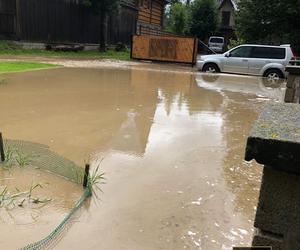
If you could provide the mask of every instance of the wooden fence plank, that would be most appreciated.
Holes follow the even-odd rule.
[[[136,59],[171,62],[184,63],[195,64],[197,56],[197,45],[198,43],[196,38],[177,37],[167,36],[140,35],[139,35],[133,36],[131,58]]]

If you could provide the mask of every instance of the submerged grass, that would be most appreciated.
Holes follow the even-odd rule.
[[[72,58],[81,59],[79,58],[107,59],[126,60],[130,60],[130,51],[128,50],[122,52],[118,52],[112,49],[105,52],[99,52],[98,50],[94,50],[74,52],[63,52],[49,51],[41,49],[25,49],[21,47],[21,46],[10,41],[0,41],[0,55],[13,56],[34,56],[51,57]]]
[[[13,209],[17,207],[24,207],[26,202],[29,206],[30,204],[34,204],[36,205],[41,204],[43,205],[51,201],[51,199],[47,198],[33,197],[33,191],[39,188],[43,188],[43,185],[39,183],[36,184],[32,184],[28,190],[20,192],[21,191],[16,188],[17,193],[12,193],[9,191],[7,186],[2,187],[2,189],[0,192],[0,208]]]
[[[43,63],[35,62],[17,61],[3,61],[1,62],[0,63],[0,73],[20,72],[28,71],[32,70],[43,69],[51,68],[59,66],[58,65]],[[1,78],[0,81],[1,83]]]
[[[18,149],[6,144],[5,145],[5,151],[4,149],[5,156],[5,160],[2,164],[3,168],[7,170],[14,166],[24,167],[29,166],[32,161],[34,158],[35,157],[31,154],[27,154]]]
[[[100,167],[102,160],[88,177],[87,187],[88,191],[89,189],[90,195],[94,195],[98,200],[97,191],[103,192],[100,186],[100,185],[105,184],[104,180],[105,180],[104,175],[105,174],[100,172]]]

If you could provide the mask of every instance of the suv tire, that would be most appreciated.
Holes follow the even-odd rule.
[[[202,69],[203,72],[212,73],[219,73],[220,71],[219,67],[215,64],[213,63],[208,63],[204,65]]]
[[[282,72],[280,70],[276,69],[270,69],[268,70],[264,73],[264,77],[268,78],[268,81],[271,82],[276,82],[283,78],[284,78],[284,76]]]

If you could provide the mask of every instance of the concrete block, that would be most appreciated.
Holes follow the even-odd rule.
[[[291,75],[291,73],[288,77],[287,82],[287,86],[286,84],[287,88],[294,88],[296,77],[296,75]]]
[[[272,246],[272,250],[282,250],[283,248],[283,239],[279,237],[274,237],[270,235],[262,233],[263,232],[258,232],[254,237],[253,239],[252,246]]]
[[[285,97],[284,101],[287,103],[293,103],[295,98],[295,94],[296,90],[293,88],[287,88],[286,90]]]
[[[300,176],[279,171],[273,169],[266,166],[264,169],[262,182],[254,225],[255,227],[267,232],[270,232],[274,234],[286,236],[290,230],[297,231],[300,227]]]
[[[285,103],[285,104],[269,102],[266,106],[255,124],[247,141],[245,160],[248,161],[255,159],[258,163],[273,167],[271,168],[282,170],[291,173],[300,174],[300,105],[296,104]]]

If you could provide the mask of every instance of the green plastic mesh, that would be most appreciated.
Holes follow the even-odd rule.
[[[27,166],[45,170],[47,171],[65,178],[69,180],[82,185],[84,177],[84,169],[78,166],[73,162],[61,156],[50,150],[48,146],[36,143],[17,140],[4,140],[4,147],[7,159],[4,165],[10,163],[13,165],[23,164]],[[30,244],[20,249],[23,250],[29,250],[46,249],[51,248],[63,231],[71,218],[74,214],[83,204],[86,199],[92,195],[92,192],[90,188],[86,188],[80,198],[58,226],[47,236],[39,241]]]
[[[48,146],[36,143],[29,142],[25,141],[15,140],[5,140],[4,145],[5,150],[13,151],[14,154],[18,154],[25,158],[27,156],[27,165],[37,168],[46,170],[50,172],[68,179],[69,180],[77,183],[82,185],[84,174],[84,169],[78,166],[73,162],[61,156],[50,150]]]
[[[86,199],[92,195],[92,194],[91,190],[87,188],[84,192],[81,197],[76,204],[65,217],[59,225],[47,236],[41,240],[37,242],[28,245],[20,249],[21,250],[34,250],[45,249],[49,248],[64,229],[68,222],[78,209],[82,206]]]

